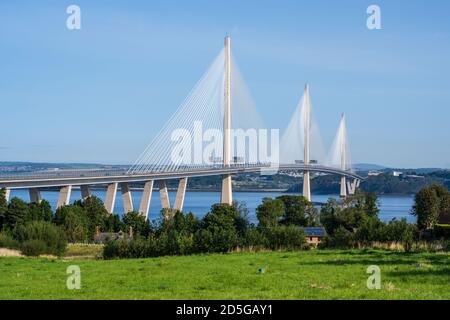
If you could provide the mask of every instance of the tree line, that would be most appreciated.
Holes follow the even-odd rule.
[[[441,217],[450,214],[450,193],[445,187],[435,185],[421,189],[416,195],[412,212],[417,218],[417,223],[411,224],[404,220],[380,221],[377,195],[373,193],[360,192],[341,200],[330,199],[318,209],[302,196],[286,195],[275,198],[264,198],[256,210],[257,223],[251,223],[248,216],[249,212],[244,203],[233,203],[233,205],[214,204],[206,215],[200,218],[191,212],[187,213],[171,209],[162,209],[159,219],[148,221],[136,211],[122,216],[108,213],[100,199],[94,196],[60,208],[53,212],[48,202],[44,200],[39,203],[28,203],[15,197],[8,203],[5,198],[5,191],[0,189],[0,247],[18,248],[26,255],[52,254],[60,256],[64,254],[67,243],[90,243],[94,241],[98,231],[115,233],[132,231],[134,237],[108,241],[104,248],[104,258],[151,257],[165,255],[182,255],[198,253],[227,252],[234,250],[289,250],[306,249],[310,247],[306,242],[305,227],[324,227],[327,234],[318,248],[336,247],[341,248],[357,247],[362,245],[369,246],[375,242],[392,242],[401,243],[406,251],[412,250],[414,242],[420,240],[431,241],[438,238],[450,238],[449,226],[439,224]]]

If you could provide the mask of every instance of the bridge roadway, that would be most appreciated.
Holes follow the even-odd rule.
[[[144,182],[152,180],[164,180],[177,179],[189,177],[211,176],[233,174],[231,175],[250,173],[264,173],[264,171],[280,171],[291,170],[316,172],[334,174],[358,180],[364,180],[364,178],[351,171],[347,171],[336,168],[312,164],[308,165],[302,164],[281,164],[277,167],[272,167],[267,164],[260,164],[256,165],[232,165],[229,167],[218,167],[188,168],[174,172],[129,173],[126,169],[92,169],[43,171],[29,174],[0,175],[0,188],[13,189],[46,188],[54,187],[92,185],[101,185],[115,183],[121,183]]]

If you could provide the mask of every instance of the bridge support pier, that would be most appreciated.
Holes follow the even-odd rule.
[[[303,197],[310,202],[311,202],[311,198],[310,183],[310,173],[309,171],[305,171],[303,174]]]
[[[30,203],[33,203],[40,204],[40,203],[42,200],[40,192],[40,190],[36,188],[30,188],[29,191]]]
[[[118,185],[118,183],[112,183],[108,185],[106,194],[105,203],[104,202],[105,207],[108,212],[108,213],[112,214],[114,209],[116,196]]]
[[[185,193],[186,191],[188,178],[187,177],[185,178],[180,179],[178,188],[174,205],[174,209],[181,211],[183,210],[184,201],[185,197]]]
[[[160,198],[163,210],[164,209],[169,209],[171,208],[167,185],[165,180],[160,180],[159,183],[159,188]]]
[[[340,197],[344,198],[347,197],[346,179],[346,178],[347,177],[343,176],[341,177],[340,192]]]
[[[145,183],[143,192],[139,207],[139,213],[144,216],[147,221],[148,217],[148,216],[151,199],[153,190],[154,181],[152,180]]]
[[[82,200],[86,200],[87,198],[91,196],[90,189],[89,185],[82,185],[80,186],[81,192],[81,194]]]
[[[72,187],[70,184],[69,186],[65,186],[60,189],[59,196],[57,204],[57,208],[59,208],[66,205],[69,205],[70,201],[71,191],[72,191]]]
[[[7,203],[9,202],[10,194],[10,192],[11,190],[7,188],[6,190],[5,188],[6,193],[5,194],[5,198]]]
[[[128,214],[126,213],[131,212],[134,210],[131,192],[129,187],[128,183],[124,182],[120,184],[120,185],[122,196],[123,206],[124,210],[124,214]]]
[[[351,195],[355,194],[357,188],[359,187],[360,181],[359,179],[353,179],[353,181],[351,182],[347,182],[347,186],[348,194]]]
[[[232,180],[231,175],[224,175],[222,179],[221,201],[222,204],[225,204],[232,205]]]

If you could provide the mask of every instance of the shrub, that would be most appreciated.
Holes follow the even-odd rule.
[[[125,240],[121,240],[111,241],[107,243],[104,247],[103,251],[103,255],[104,259],[125,258],[140,258],[153,257],[158,255],[158,252],[156,242],[152,237],[148,239],[138,239],[129,241]]]
[[[353,244],[353,234],[345,228],[343,226],[339,226],[335,231],[334,236],[331,240],[330,242],[330,246],[331,246],[339,248],[348,248],[352,246]]]
[[[204,217],[200,225],[200,230],[197,231],[194,236],[194,241],[197,252],[227,252],[238,245],[239,234],[238,232],[237,225],[242,225],[242,221],[239,221],[242,217],[238,209],[235,205],[231,206],[226,204],[216,204],[211,207],[210,212]]]
[[[103,258],[106,259],[112,259],[118,257],[118,245],[119,247],[118,241],[110,241],[105,244],[103,250]]]
[[[18,241],[14,239],[8,234],[4,233],[0,233],[0,248],[17,249],[21,248],[20,247],[20,245]]]
[[[38,256],[45,253],[49,253],[47,249],[47,245],[43,240],[35,239],[30,239],[32,240],[27,240],[22,243],[21,246],[21,253],[27,256]]]
[[[52,254],[60,256],[65,252],[67,243],[65,235],[62,229],[48,222],[40,221],[33,221],[26,224],[17,226],[14,230],[14,238],[23,243],[30,240],[41,240],[45,245],[45,250],[41,253]],[[38,245],[32,244],[36,246]]]
[[[438,224],[434,226],[433,233],[434,236],[439,238],[450,239],[450,225]]]
[[[306,242],[306,236],[303,228],[293,225],[288,226],[280,226],[264,229],[264,235],[266,239],[266,247],[273,249],[301,249],[307,247]]]
[[[263,247],[267,244],[267,240],[263,232],[256,228],[250,228],[244,235],[240,240],[240,241],[239,245],[243,247]]]
[[[159,254],[164,255],[186,255],[192,253],[194,250],[194,235],[186,232],[170,231],[171,232],[166,232],[161,235],[158,240],[158,248]]]
[[[200,230],[195,233],[194,237],[195,247],[198,252],[227,252],[235,248],[238,244],[238,236],[235,228],[231,227],[227,227],[211,226],[206,229]]]

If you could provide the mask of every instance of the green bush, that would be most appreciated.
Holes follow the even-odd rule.
[[[433,231],[433,235],[438,238],[450,239],[450,225],[438,224],[436,226],[435,224]]]
[[[242,225],[241,219],[243,218],[236,205],[216,204],[211,207],[210,213],[206,214],[201,223],[198,231],[195,233],[194,238],[195,247],[198,252],[227,252],[237,247],[239,240],[239,232],[237,227]],[[241,230],[242,233],[245,230]]]
[[[55,255],[60,256],[64,253],[66,249],[67,241],[63,230],[57,226],[45,221],[33,221],[23,225],[17,226],[14,230],[14,238],[20,242],[23,243],[30,240],[42,240],[45,244],[45,250],[41,253],[51,254]]]
[[[125,258],[142,258],[158,256],[158,250],[156,242],[152,237],[148,239],[139,239],[128,241],[130,240],[123,240],[111,241],[107,243],[104,247],[103,251],[103,255],[104,259]]]
[[[244,235],[240,240],[239,246],[244,247],[263,247],[267,244],[267,240],[263,232],[256,228],[250,228]]]
[[[192,253],[194,250],[194,235],[190,233],[184,232],[179,232],[174,230],[169,232],[165,232],[161,234],[158,240],[158,250],[161,255],[186,255]]]
[[[333,236],[330,242],[330,246],[338,248],[348,248],[352,247],[354,238],[352,233],[342,226],[339,226],[335,231]]]
[[[194,236],[195,247],[198,252],[227,252],[237,247],[238,243],[238,237],[237,233],[235,229],[231,227],[226,228],[222,228],[217,226],[210,226],[209,228],[198,231]]]
[[[103,250],[103,258],[108,260],[109,259],[113,259],[118,257],[118,253],[119,249],[118,248],[119,244],[118,242],[120,241],[110,241],[105,244]]]
[[[266,246],[271,249],[302,249],[307,247],[306,240],[306,236],[303,228],[293,225],[287,226],[280,226],[269,228],[264,229],[263,231],[266,241]]]
[[[12,238],[13,237],[5,233],[0,233],[0,248],[17,249],[21,248],[20,247],[20,245],[18,241]]]
[[[21,246],[21,253],[27,256],[38,256],[42,254],[49,253],[47,249],[47,244],[43,240],[35,239],[30,239],[32,240],[27,240],[22,243]]]

